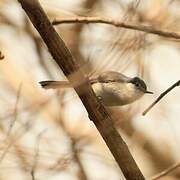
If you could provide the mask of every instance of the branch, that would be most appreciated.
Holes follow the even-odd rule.
[[[14,110],[13,115],[13,119],[10,123],[10,125],[7,132],[7,136],[9,136],[16,121],[17,121],[18,111],[18,106],[21,94],[22,87],[22,83],[21,82],[18,88],[16,99]]]
[[[26,13],[30,19],[32,23],[39,33],[47,46],[51,54],[58,65],[62,70],[72,85],[74,80],[72,74],[75,74],[83,80],[82,83],[75,87],[74,88],[79,96],[87,111],[89,115],[89,118],[93,121],[106,143],[109,148],[122,171],[127,180],[144,180],[143,176],[137,165],[129,151],[127,146],[118,132],[114,127],[111,119],[104,106],[99,102],[94,93],[88,80],[84,75],[80,69],[78,64],[72,56],[70,52],[63,41],[53,27],[47,16],[37,0],[18,0],[21,4]]]
[[[85,24],[94,23],[98,23],[111,25],[116,27],[120,27],[133,30],[136,30],[140,31],[157,35],[168,38],[180,39],[180,34],[178,33],[168,31],[157,29],[151,26],[149,26],[138,24],[139,25],[129,23],[125,23],[121,21],[118,21],[111,19],[99,17],[72,17],[70,18],[63,18],[56,20],[55,19],[52,23],[53,25],[57,25],[67,23],[67,24],[72,23],[87,23]]]
[[[164,176],[170,173],[179,167],[180,167],[180,163],[177,163],[173,165],[160,173],[149,179],[151,180],[155,180],[159,179]]]
[[[76,161],[78,165],[80,170],[78,174],[79,180],[88,180],[87,176],[85,172],[84,168],[79,156],[79,153],[76,147],[77,142],[76,141],[72,136],[71,138],[71,148],[73,153],[73,157],[75,161]]]
[[[44,134],[45,130],[43,130],[43,131],[39,133],[36,140],[35,152],[32,168],[30,174],[31,174],[32,180],[36,180],[35,176],[35,172],[37,167],[39,152],[39,148],[40,140],[41,139],[43,134]]]
[[[73,137],[73,136],[69,131],[64,121],[65,121],[63,117],[61,115],[59,118],[58,125],[60,125],[64,132],[66,134],[70,141],[70,145],[73,156],[74,161],[76,162],[79,168],[79,170],[77,174],[78,175],[78,179],[81,180],[88,180],[88,177],[87,176],[84,168],[80,158],[79,156],[79,152],[76,146],[77,146],[78,141],[74,138]],[[62,106],[64,105],[60,104],[61,109],[64,107]]]
[[[179,86],[180,84],[180,80],[179,80],[175,83],[165,91],[161,94],[160,95],[150,106],[146,109],[145,110],[142,114],[143,116],[147,114],[152,108],[152,107],[158,103],[161,99],[173,89],[177,86]]]

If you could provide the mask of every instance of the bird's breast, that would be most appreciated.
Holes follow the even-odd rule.
[[[118,83],[114,82],[112,83],[96,83],[92,85],[92,87],[98,97],[100,97],[103,102],[106,106],[116,106],[125,105],[131,103],[140,98],[140,97],[144,94],[135,90],[133,84],[127,83]]]

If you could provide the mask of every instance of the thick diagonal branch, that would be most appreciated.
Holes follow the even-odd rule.
[[[21,4],[26,13],[46,44],[51,54],[56,62],[62,70],[67,77],[71,83],[73,83],[73,79],[71,75],[74,74],[84,80],[79,86],[75,87],[75,89],[86,109],[89,115],[89,118],[93,121],[106,143],[109,148],[122,171],[127,180],[143,180],[144,178],[142,174],[129,151],[127,146],[117,131],[114,127],[111,119],[104,107],[97,99],[93,91],[87,78],[83,74],[80,70],[78,64],[72,56],[70,52],[67,48],[65,44],[60,37],[53,27],[47,16],[37,0],[18,0]]]

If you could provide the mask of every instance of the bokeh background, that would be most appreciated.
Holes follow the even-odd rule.
[[[33,179],[54,180],[58,179],[69,180],[103,180],[110,179],[115,180],[124,179],[116,163],[94,125],[89,119],[86,111],[73,89],[43,90],[37,82],[44,80],[64,80],[65,78],[62,72],[57,66],[40,37],[30,22],[19,4],[16,0],[0,0],[0,50],[5,57],[0,62],[0,147],[0,179],[17,180]],[[107,108],[113,117],[115,126],[123,137],[145,177],[149,179],[180,161],[180,129],[179,125],[180,109],[180,88],[176,88],[171,92],[145,116],[141,116],[144,109],[160,94],[180,78],[180,45],[179,40],[168,38],[142,32],[115,27],[110,25],[98,24],[81,24],[74,23],[57,25],[56,29],[80,64],[82,68],[90,77],[107,70],[115,70],[131,77],[138,76],[145,80],[148,87],[154,94],[145,96],[133,104],[121,107]],[[180,0],[174,0],[56,0],[41,0],[40,2],[51,20],[62,18],[97,16],[130,23],[147,25],[164,30],[179,32],[180,28]],[[157,179],[176,180],[180,179],[180,171],[178,167],[166,175]]]

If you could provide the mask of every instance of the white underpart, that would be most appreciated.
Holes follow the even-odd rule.
[[[92,87],[95,92],[97,96],[101,98],[105,105],[110,106],[116,106],[128,104],[133,102],[141,97],[144,93],[136,88],[135,88],[134,84],[130,83],[96,83],[92,85]]]

